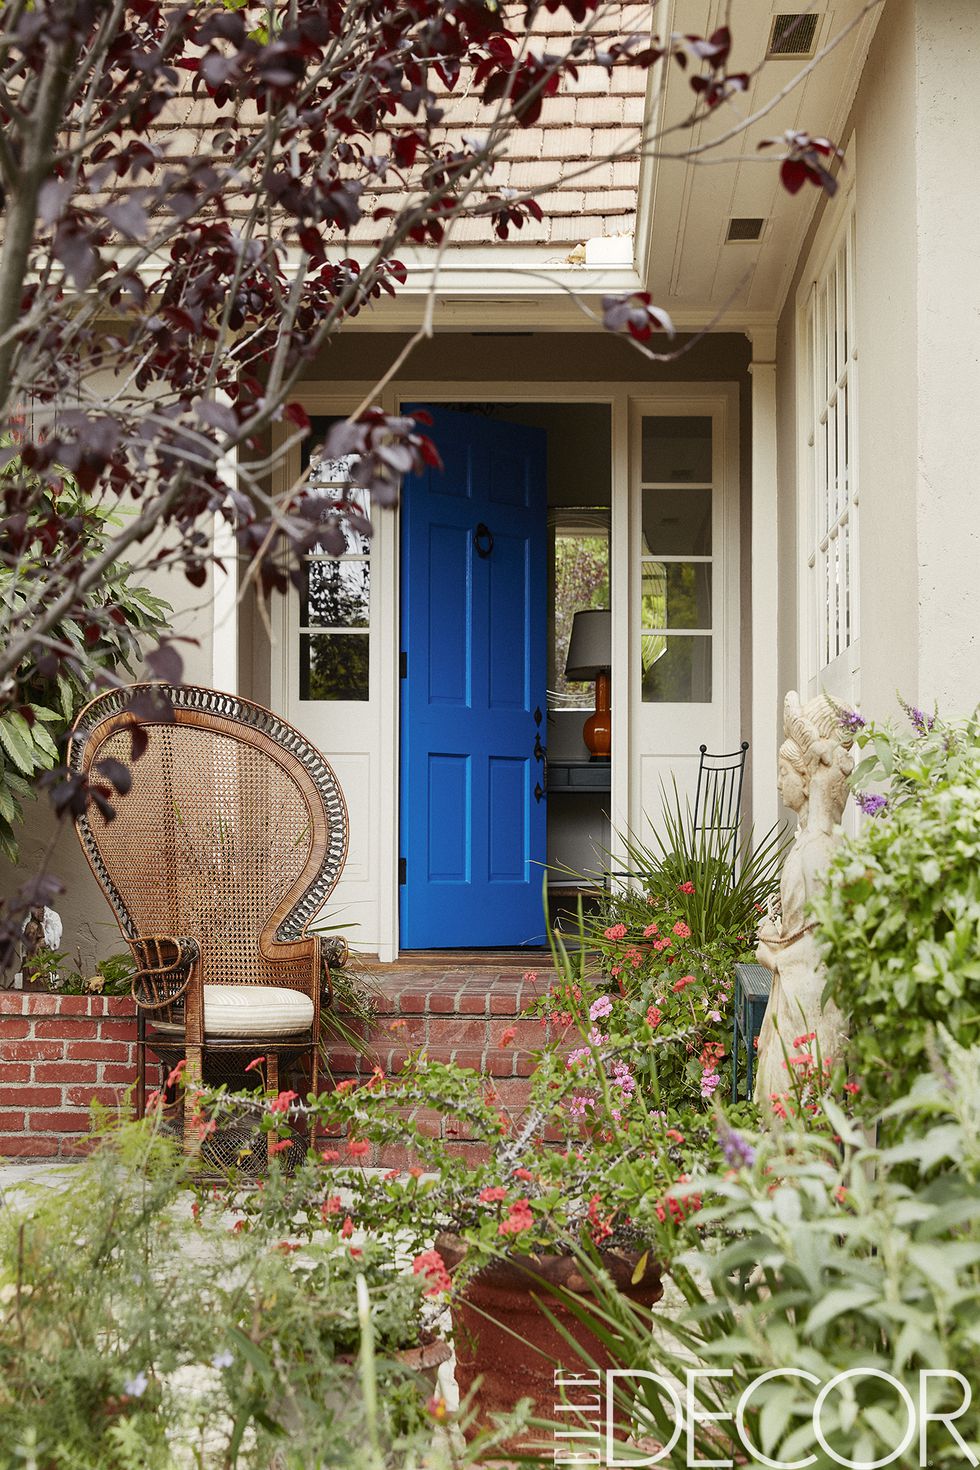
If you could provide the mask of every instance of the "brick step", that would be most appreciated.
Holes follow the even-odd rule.
[[[530,1093],[533,1052],[554,1037],[551,1024],[519,1015],[535,997],[545,994],[556,977],[551,967],[522,970],[485,963],[447,967],[426,962],[415,967],[401,963],[375,971],[379,989],[370,1025],[348,1024],[363,1037],[364,1052],[354,1051],[348,1042],[340,1041],[327,1045],[332,1081],[367,1080],[376,1066],[389,1075],[397,1075],[410,1054],[423,1050],[433,1061],[450,1062],[474,1070],[486,1078],[487,1094],[515,1124],[524,1116]],[[465,1120],[430,1112],[416,1115],[416,1123],[429,1136],[443,1138],[449,1150],[475,1164],[486,1151],[466,1134]],[[363,1162],[388,1168],[408,1168],[419,1162],[406,1147],[393,1145],[373,1151]],[[343,1157],[344,1140],[325,1140],[324,1147],[336,1147]]]

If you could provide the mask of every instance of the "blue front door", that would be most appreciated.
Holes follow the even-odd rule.
[[[401,742],[401,947],[414,949],[511,946],[544,942],[542,890],[546,852],[546,802],[543,796],[546,693],[546,437],[544,431],[468,413],[434,407],[432,433],[446,468],[406,480],[403,500]]]

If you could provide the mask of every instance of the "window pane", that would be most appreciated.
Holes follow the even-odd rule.
[[[369,696],[369,640],[366,634],[336,634],[300,635],[300,699],[309,701],[334,700],[368,701]]]
[[[710,555],[712,548],[712,490],[705,488],[643,490],[643,552],[654,555]]]
[[[300,603],[300,626],[366,628],[369,624],[370,566],[367,560],[327,560],[308,562]]]
[[[593,511],[572,509],[559,511],[555,526],[554,553],[554,619],[550,661],[548,702],[550,709],[591,709],[594,705],[594,684],[590,682],[573,682],[566,680],[564,671],[574,615],[579,610],[609,608],[610,598],[608,511],[600,508]]]
[[[371,539],[368,529],[367,492],[350,486],[321,484],[311,474],[311,490],[320,500],[319,521],[324,527],[324,539],[310,549],[315,554],[338,556],[347,553],[366,555],[371,551]]]
[[[711,598],[711,581],[712,569],[710,563],[664,563],[643,561],[642,570],[641,628],[693,628],[710,629],[712,625]]]
[[[709,417],[682,416],[674,417],[649,416],[643,419],[642,436],[641,473],[643,482],[712,483],[711,421]]]
[[[710,702],[712,695],[712,640],[710,636],[678,636],[643,634],[641,638],[642,678],[642,697],[645,702],[668,703]]]

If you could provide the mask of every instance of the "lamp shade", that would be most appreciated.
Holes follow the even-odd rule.
[[[611,664],[611,614],[609,609],[579,610],[574,615],[565,668],[565,677],[570,680],[579,681],[593,680],[602,672],[609,669]]]

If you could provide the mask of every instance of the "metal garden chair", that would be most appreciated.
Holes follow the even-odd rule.
[[[204,687],[138,685],[101,694],[78,715],[72,733],[68,760],[73,771],[86,774],[107,758],[132,766],[132,789],[115,801],[116,814],[109,822],[94,808],[75,818],[78,837],[137,963],[132,992],[138,1006],[137,1115],[145,1109],[147,1051],[169,1066],[184,1056],[187,1080],[221,1081],[243,1073],[247,1062],[262,1054],[268,1088],[278,1091],[282,1064],[308,1058],[310,1086],[317,1091],[321,977],[321,938],[306,931],[339,878],[346,857],[348,833],[346,805],[336,775],[306,737],[260,705]],[[147,735],[146,752],[130,762],[134,727]],[[166,695],[173,712],[144,713],[158,694]],[[139,715],[129,708],[136,695]]]
[[[749,743],[744,740],[737,751],[719,755],[709,753],[704,743],[699,747],[700,757],[693,814],[693,825],[695,832],[717,832],[728,837],[727,845],[734,866],[738,847],[744,773]]]

